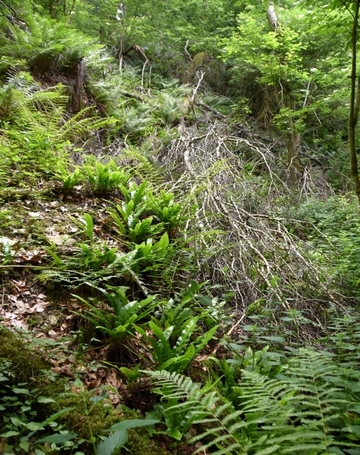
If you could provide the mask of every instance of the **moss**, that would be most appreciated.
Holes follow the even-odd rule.
[[[69,407],[71,411],[62,415],[58,421],[66,429],[76,432],[79,438],[87,440],[81,445],[81,449],[88,453],[94,449],[91,443],[92,436],[98,443],[100,435],[107,435],[110,427],[115,423],[125,420],[144,418],[141,414],[124,406],[115,410],[111,402],[92,391],[74,386],[70,392],[64,392],[67,386],[68,381],[53,374],[45,361],[15,334],[9,330],[0,326],[0,360],[11,361],[10,371],[14,374],[14,384],[21,382],[28,382],[35,387],[40,387],[42,395],[57,400],[53,405],[42,405],[38,403],[34,404],[34,409],[40,419],[44,420],[52,414]],[[129,439],[125,447],[120,450],[119,454],[148,455],[168,455],[174,452],[169,452],[150,436],[145,427],[128,430]]]
[[[128,430],[128,441],[124,449],[120,453],[125,455],[130,453],[133,455],[169,455],[174,452],[169,452],[159,445],[158,442],[151,438],[146,428],[147,427],[141,427]],[[123,416],[121,420],[125,420],[138,419],[144,418],[140,413],[123,406],[122,411]]]
[[[128,430],[128,434],[129,438],[124,449],[120,453],[125,455],[130,453],[133,455],[169,455],[173,453],[166,450],[162,447],[153,439],[152,440],[150,436],[147,432],[146,428],[140,428],[136,429]]]
[[[11,362],[10,370],[14,374],[16,382],[22,381],[26,381],[39,375],[42,370],[48,368],[48,364],[44,360],[39,354],[27,348],[26,344],[19,339],[14,333],[7,329],[0,326],[0,360],[6,360]]]
[[[59,410],[69,407],[74,408],[70,412],[63,415],[60,419],[62,425],[68,429],[77,433],[78,437],[85,439],[87,441],[80,446],[83,451],[91,450],[92,447],[90,443],[92,436],[99,442],[99,435],[107,435],[110,427],[114,424],[121,421],[126,420],[144,418],[140,414],[124,406],[120,409],[113,409],[112,405],[93,392],[85,390],[75,391],[70,393],[66,393],[59,397],[57,406]],[[120,450],[119,454],[148,455],[170,455],[170,453],[162,448],[156,441],[152,440],[145,427],[128,430],[128,435],[129,439],[124,448]]]
[[[119,417],[114,410],[112,404],[106,400],[106,398],[95,394],[94,391],[90,391],[73,386],[73,390],[59,395],[57,400],[56,411],[59,411],[69,407],[71,411],[66,413],[60,417],[59,421],[63,427],[76,433],[78,437],[86,441],[78,447],[86,453],[93,453],[93,448],[92,440],[95,439],[98,443],[100,435],[106,435],[109,428],[115,423],[119,421]]]

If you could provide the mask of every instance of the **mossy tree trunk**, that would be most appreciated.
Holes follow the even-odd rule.
[[[356,144],[356,128],[358,121],[360,102],[360,78],[357,72],[357,48],[358,26],[359,16],[360,0],[355,0],[355,6],[352,33],[351,39],[352,51],[351,89],[349,123],[349,136],[350,158],[350,163],[351,175],[353,179],[357,196],[360,204],[360,184]]]

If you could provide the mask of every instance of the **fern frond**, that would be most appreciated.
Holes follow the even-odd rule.
[[[265,376],[250,371],[242,370],[243,381],[240,387],[234,388],[239,395],[240,405],[244,413],[248,415],[257,416],[256,419],[259,422],[264,421],[269,422],[270,417],[272,423],[278,424],[286,421],[291,417],[292,408],[285,405],[289,399],[291,391],[288,386],[277,379],[271,379]],[[268,410],[265,415],[264,409]]]
[[[60,135],[60,139],[64,140],[65,139],[75,139],[79,137],[85,137],[91,132],[110,125],[115,123],[115,120],[110,118],[105,118],[94,117],[92,112],[93,108],[89,107],[82,110],[72,117],[66,122]]]
[[[125,163],[131,163],[132,171],[143,181],[147,180],[149,187],[153,190],[158,190],[165,186],[164,177],[161,171],[158,166],[154,165],[151,159],[147,157],[134,148],[123,150],[122,154],[124,158]]]
[[[192,438],[191,443],[209,438],[211,440],[193,453],[195,453],[212,448],[211,454],[215,455],[235,453],[240,454],[247,454],[247,450],[230,430],[231,424],[238,422],[239,414],[233,407],[232,403],[229,402],[216,391],[209,391],[205,388],[201,389],[199,385],[192,382],[191,378],[186,377],[180,374],[163,371],[145,372],[151,376],[155,385],[161,387],[154,390],[162,395],[164,399],[172,402],[176,399],[177,402],[164,409],[164,414],[168,414],[175,415],[186,410],[186,428],[196,424],[206,424],[207,430]],[[184,402],[178,402],[178,400],[187,400]],[[245,427],[246,422],[242,423]]]

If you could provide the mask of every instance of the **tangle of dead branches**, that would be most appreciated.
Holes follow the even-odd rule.
[[[289,201],[311,196],[321,197],[320,192],[331,191],[321,173],[307,169],[302,180],[296,188],[290,186],[286,179],[287,166],[272,150],[271,145],[250,137],[241,137],[220,120],[216,120],[201,131],[195,126],[184,129],[179,137],[157,156],[158,163],[165,169],[174,191],[188,196],[190,203],[197,206],[196,216],[188,221],[184,236],[189,238],[189,248],[198,255],[197,274],[198,281],[209,281],[214,284],[221,284],[225,290],[234,292],[234,305],[244,313],[249,305],[260,298],[278,302],[279,307],[285,310],[311,308],[313,318],[321,319],[321,306],[330,300],[339,298],[329,292],[329,278],[325,272],[314,266],[307,253],[304,243],[289,232],[286,227],[287,219],[274,213],[275,200],[278,208],[281,200]]]

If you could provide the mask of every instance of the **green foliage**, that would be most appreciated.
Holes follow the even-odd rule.
[[[84,313],[76,313],[92,323],[95,327],[108,335],[110,339],[121,340],[125,337],[135,333],[136,324],[142,323],[146,321],[157,306],[156,296],[149,296],[143,300],[139,301],[129,301],[126,295],[127,288],[123,287],[109,288],[109,290],[98,288],[95,289],[104,295],[105,299],[101,300],[94,298],[90,300],[86,300],[80,296],[76,296],[80,301],[86,304],[90,309]]]
[[[144,213],[149,210],[154,211],[152,203],[148,201],[148,197],[155,198],[147,188],[146,181],[138,186],[135,182],[131,182],[128,189],[124,185],[120,185],[121,192],[125,199],[122,205],[117,204],[114,209],[109,212],[114,221],[116,226],[116,230],[123,236],[127,237],[132,242],[136,244],[140,244],[146,239],[149,241],[157,234],[161,233],[165,228],[163,223],[153,223],[154,216],[143,217]],[[155,214],[157,214],[155,206]],[[176,222],[179,223],[179,218]]]
[[[132,431],[128,436],[128,430],[154,425],[159,421],[152,419],[140,419],[137,414],[124,407],[120,416],[118,412],[114,410],[109,400],[109,395],[117,392],[110,386],[88,391],[84,386],[81,380],[77,379],[71,385],[71,390],[60,394],[57,398],[57,407],[71,406],[72,413],[62,413],[60,420],[63,428],[76,428],[77,433],[73,435],[75,441],[66,441],[62,448],[57,444],[65,441],[67,431],[63,430],[53,435],[42,438],[41,442],[52,444],[52,448],[61,449],[70,451],[79,448],[82,452],[75,452],[80,455],[89,453],[107,455],[118,453],[118,449],[124,445],[137,448],[137,442]],[[140,449],[133,453],[141,453]]]
[[[355,453],[356,443],[360,413],[358,391],[358,372],[353,372],[353,365],[344,366],[337,363],[329,352],[316,352],[313,348],[293,349],[280,363],[282,369],[272,377],[262,368],[257,372],[239,367],[240,383],[231,385],[231,397],[223,396],[215,387],[214,383],[206,385],[202,388],[184,376],[163,371],[147,372],[154,380],[156,387],[155,392],[161,395],[167,402],[161,408],[169,434],[176,438],[181,439],[192,425],[199,425],[198,434],[190,440],[193,442],[203,440],[209,441],[197,451],[212,448],[212,453],[255,453],[276,453],[283,454],[291,452],[310,454],[335,453]]]
[[[107,195],[122,186],[126,185],[130,177],[126,169],[119,169],[114,161],[110,160],[106,165],[98,161],[91,164],[83,165],[82,171],[86,179],[89,183],[91,189],[94,195],[101,196]]]
[[[57,172],[55,175],[55,179],[61,182],[63,186],[64,192],[67,194],[72,192],[76,186],[81,184],[84,180],[84,178],[80,168],[77,166],[73,172],[68,171],[62,164],[59,164],[57,168]]]
[[[181,204],[175,203],[172,194],[161,191],[158,197],[148,187],[146,181],[138,185],[133,181],[129,182],[127,186],[119,183],[119,178],[125,183],[129,177],[126,171],[120,171],[114,170],[114,180],[109,184],[108,171],[104,171],[104,176],[102,190],[108,192],[117,188],[125,200],[120,203],[116,203],[114,208],[109,210],[111,217],[107,224],[108,228],[120,235],[111,244],[95,235],[94,226],[96,220],[89,214],[85,214],[83,219],[72,219],[80,229],[85,236],[85,241],[81,240],[75,243],[72,256],[68,254],[68,248],[63,249],[53,244],[46,250],[52,259],[52,269],[41,274],[40,279],[46,282],[50,279],[77,286],[89,282],[96,284],[116,278],[122,280],[122,284],[133,282],[137,283],[142,291],[147,292],[142,283],[142,275],[162,270],[165,278],[165,271],[170,267],[172,259],[176,251],[176,246],[170,237],[183,221],[180,215],[182,208]],[[98,182],[94,182],[95,188],[99,189]],[[102,170],[106,168],[101,165]]]
[[[152,64],[157,68],[160,73],[172,73],[176,77],[184,61],[183,50],[186,39],[190,41],[194,53],[205,50],[209,52],[216,51],[216,40],[219,35],[225,36],[229,31],[229,27],[234,24],[234,8],[237,3],[233,1],[215,0],[208,1],[206,5],[190,0],[186,0],[180,5],[175,0],[168,1],[165,10],[162,5],[150,0],[145,1],[131,0],[126,3],[126,7],[118,10],[119,6],[114,0],[103,2],[80,2],[71,18],[71,22],[79,28],[89,34],[99,36],[110,48],[117,49],[120,41],[123,51],[127,50],[131,45],[136,44],[146,50],[146,54]],[[133,58],[140,69],[143,64],[143,60]],[[161,31],[158,26],[160,22],[162,24]]]
[[[212,436],[212,442],[203,446],[193,453],[197,453],[212,446],[218,449],[223,448],[223,450],[216,450],[211,452],[215,454],[228,453],[232,453],[231,450],[237,450],[237,453],[241,453],[242,447],[234,430],[233,425],[237,422],[237,418],[240,413],[235,411],[230,402],[223,400],[215,390],[211,390],[211,386],[206,386],[202,388],[188,377],[175,373],[171,373],[164,371],[147,372],[153,380],[156,387],[153,392],[161,395],[167,403],[159,408],[163,414],[168,429],[167,433],[171,436],[180,440],[187,432],[192,425],[199,423],[207,425],[210,429],[194,438],[193,441],[202,439],[206,436]]]
[[[129,190],[123,186],[119,187],[126,201],[121,205],[117,204],[114,210],[109,211],[111,216],[115,222],[118,231],[121,235],[125,235],[132,228],[132,239],[136,238],[136,236],[133,228],[134,224],[139,224],[141,228],[140,216],[145,212],[144,198],[146,187],[146,182],[144,182],[138,187],[135,182],[131,182]],[[150,219],[149,228],[152,220]]]
[[[160,194],[155,195],[150,193],[148,196],[149,204],[153,213],[156,218],[166,229],[169,234],[172,230],[177,228],[181,219],[180,216],[182,211],[182,207],[180,203],[175,203],[174,199],[174,195],[163,190],[161,190]]]
[[[111,455],[117,450],[121,447],[125,445],[127,441],[127,434],[125,430],[121,430],[115,432],[102,441],[97,445],[97,455]]]
[[[224,50],[223,58],[230,63],[235,93],[242,104],[245,97],[252,116],[266,127],[273,126],[285,137],[294,133],[302,135],[302,141],[320,150],[324,147],[324,137],[330,133],[333,137],[334,130],[346,130],[347,112],[344,106],[347,101],[348,85],[345,79],[349,61],[342,50],[347,44],[347,39],[341,40],[336,39],[342,19],[338,18],[335,26],[334,16],[320,5],[312,4],[305,8],[301,2],[295,5],[291,4],[274,5],[279,21],[279,27],[273,32],[266,19],[266,12],[263,4],[246,6],[238,16],[238,29],[234,30],[231,37],[224,38],[221,42]]]
[[[297,234],[306,237],[306,244],[309,252],[317,263],[329,270],[333,280],[333,286],[335,290],[342,292],[352,297],[357,297],[359,293],[359,252],[360,220],[357,211],[357,201],[353,198],[349,198],[341,196],[336,196],[324,201],[310,199],[298,207],[291,210],[291,217],[299,220],[298,225],[293,222],[289,223],[289,229],[293,229]],[[303,225],[301,221],[306,221]]]
[[[202,286],[192,282],[188,289],[166,302],[162,302],[157,309],[151,316],[151,321],[141,326],[136,326],[136,331],[140,334],[144,348],[150,353],[153,360],[158,369],[181,373],[187,369],[204,348],[208,346],[210,341],[216,342],[215,335],[219,327],[219,322],[224,320],[213,308],[202,303],[207,297],[198,293]]]
[[[2,359],[0,362],[0,396],[1,400],[0,409],[1,413],[0,422],[0,437],[5,438],[7,444],[6,450],[14,450],[17,452],[21,449],[27,453],[36,448],[42,448],[42,443],[48,439],[54,438],[54,434],[57,430],[58,425],[56,421],[62,416],[72,410],[72,408],[64,408],[44,419],[41,417],[44,413],[44,408],[49,406],[49,403],[55,403],[55,399],[42,395],[41,388],[32,386],[26,382],[19,382],[14,373],[12,373],[14,366],[11,361]],[[62,440],[57,440],[58,443],[69,441],[76,436],[74,432],[62,431]],[[48,436],[40,438],[38,432],[47,433]]]
[[[140,374],[139,367],[140,369],[140,364],[138,364],[133,368],[132,369],[125,367],[120,367],[119,370],[125,376],[130,387],[134,385],[137,380],[139,379]]]
[[[14,124],[10,118],[2,124],[0,144],[3,157],[0,168],[0,181],[11,186],[17,186],[33,180],[40,175],[45,177],[51,175],[56,165],[66,157],[65,147],[68,143],[59,137],[57,123],[61,116],[62,107],[66,98],[62,95],[60,86],[53,89],[27,94],[15,89],[11,89],[15,109],[11,108],[11,116],[15,113]],[[45,112],[41,114],[36,106],[41,106]]]
[[[2,262],[4,265],[11,262],[11,259],[13,255],[12,246],[14,243],[14,241],[6,237],[0,237],[0,243],[2,247],[2,251],[0,253],[2,257]]]
[[[40,353],[32,351],[28,345],[18,336],[11,331],[0,324],[0,359],[5,360],[10,362],[7,367],[8,374],[8,378],[14,377],[17,382],[29,382],[31,378],[41,370],[46,369],[47,364],[42,358]]]
[[[74,256],[62,255],[57,252],[57,248],[54,244],[46,250],[53,261],[52,267],[40,274],[39,279],[45,283],[49,281],[59,282],[72,287],[77,287],[90,281],[94,285],[114,279],[123,283],[137,283],[143,292],[147,293],[146,287],[142,284],[142,275],[150,271],[165,270],[169,266],[169,262],[174,253],[174,249],[169,244],[168,234],[165,232],[158,242],[154,242],[150,239],[137,245],[127,253],[119,252],[117,247],[110,248],[105,242],[99,245],[95,243],[78,243]]]
[[[311,198],[290,209],[287,194],[304,201],[309,186],[317,195],[317,181],[324,182],[324,198],[331,192],[326,177],[343,190],[345,162],[341,152],[345,143],[348,57],[344,38],[350,15],[342,8],[331,12],[325,2],[314,5],[307,1],[294,4],[287,0],[276,6],[281,25],[275,32],[268,27],[263,2],[226,0],[163,2],[128,0],[123,10],[115,0],[80,0],[70,3],[41,0],[34,5],[0,1],[0,152],[0,187],[52,188],[51,197],[74,205],[70,243],[39,248],[43,271],[38,277],[42,284],[60,283],[65,301],[69,287],[85,307],[75,313],[86,321],[80,329],[98,335],[95,343],[117,345],[128,350],[121,360],[124,400],[141,395],[141,406],[153,406],[146,380],[139,375],[147,367],[160,400],[148,414],[164,419],[153,431],[190,444],[196,453],[265,455],[291,453],[357,455],[360,435],[358,317],[349,315],[329,321],[328,300],[340,311],[350,312],[348,301],[355,310],[359,295],[360,225],[355,203],[343,195],[320,201]],[[137,452],[131,444],[131,428],[155,424],[157,420],[118,422],[120,407],[114,411],[104,389],[87,391],[80,380],[68,383],[67,393],[54,396],[41,391],[42,380],[31,376],[45,365],[35,352],[24,358],[29,351],[18,339],[0,328],[0,436],[7,439],[7,451],[37,453],[94,453],[112,455],[122,449],[134,453],[158,452],[139,431]],[[8,201],[1,218],[8,229],[0,237],[4,314],[11,312],[18,278],[29,244],[39,242],[26,227],[26,235],[9,219],[19,206]],[[293,190],[284,182],[286,171],[281,158],[284,142],[273,131],[287,137],[300,134],[306,167],[299,189]],[[40,201],[30,190],[15,220],[23,220],[22,213],[55,201]],[[271,134],[254,133],[248,113],[271,130]],[[225,117],[233,107],[244,125],[229,125]],[[55,232],[69,228],[65,209],[61,221],[54,220]],[[193,71],[186,88],[177,82],[189,68]],[[100,39],[117,60],[96,43]],[[216,96],[209,91],[211,86],[221,87]],[[75,361],[75,375],[85,369]],[[212,109],[225,100],[220,114]],[[215,58],[220,54],[226,62],[226,66]],[[177,128],[185,116],[186,127]],[[79,341],[78,352],[87,350]]]
[[[128,420],[117,423],[113,425],[110,429],[110,431],[116,431],[99,443],[97,447],[97,455],[111,455],[119,448],[125,445],[128,439],[126,430],[129,429],[153,425],[159,422],[158,420],[150,419],[146,419],[142,420]]]
[[[135,273],[139,274],[142,272],[155,272],[161,270],[165,272],[176,251],[174,247],[169,242],[168,234],[165,232],[157,242],[154,242],[151,238],[144,242],[135,246],[133,251],[134,255],[133,257],[134,261],[132,269]]]
[[[84,232],[89,240],[92,241],[93,241],[94,237],[94,231],[93,233],[94,227],[94,223],[92,218],[90,214],[85,213],[84,216],[83,220],[81,220],[79,224],[82,225]]]
[[[150,321],[147,325],[153,334],[149,336],[147,330],[138,326],[136,328],[137,332],[141,334],[159,370],[182,373],[199,353],[208,343],[213,338],[218,327],[216,326],[194,338],[195,332],[199,330],[199,317],[190,317],[181,324],[177,320],[175,325],[167,325],[164,330],[158,322]],[[180,332],[180,336],[177,339],[172,336],[174,331]]]
[[[353,314],[332,317],[329,323],[329,333],[324,337],[319,340],[319,343],[325,343],[329,351],[330,351],[334,354],[336,362],[342,367],[344,367],[350,370],[353,369],[352,373],[356,376],[358,370],[360,358],[360,347],[357,341],[360,337],[358,316]]]
[[[52,69],[57,70],[64,68],[70,68],[78,63],[79,59],[83,58],[99,51],[103,47],[96,44],[94,39],[73,28],[67,24],[65,20],[53,20],[45,15],[34,14],[26,17],[27,28],[21,26],[21,24],[7,25],[8,29],[11,30],[11,38],[7,37],[2,37],[3,50],[3,54],[20,59],[26,59],[32,66],[35,71],[44,71]]]
[[[65,166],[68,160],[68,151],[69,141],[81,137],[85,139],[90,132],[104,126],[107,120],[100,120],[95,117],[87,117],[84,111],[63,123],[63,116],[68,98],[63,94],[63,87],[59,85],[53,88],[44,90],[37,89],[33,92],[25,87],[20,90],[9,87],[0,96],[11,96],[11,103],[3,117],[3,121],[0,125],[1,129],[0,145],[3,157],[0,167],[0,182],[5,183],[9,186],[20,186],[36,182],[38,178],[48,178],[57,174],[64,183],[65,189],[69,189],[76,185],[79,178],[79,172],[75,171],[73,175],[66,176]],[[61,123],[63,128],[58,128]]]

